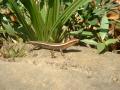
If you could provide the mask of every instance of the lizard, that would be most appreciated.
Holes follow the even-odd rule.
[[[42,48],[52,50],[51,54],[53,58],[54,57],[55,57],[53,53],[54,50],[60,51],[62,56],[64,56],[63,51],[64,50],[73,45],[74,45],[79,42],[79,39],[72,39],[64,43],[49,43],[36,41],[30,41],[26,43],[31,44],[37,47],[34,48],[38,47],[36,48]]]

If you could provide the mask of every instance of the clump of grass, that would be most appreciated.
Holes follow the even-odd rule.
[[[66,37],[67,31],[65,31],[61,29],[62,27],[77,9],[81,6],[85,5],[89,2],[92,0],[89,0],[55,0],[16,0],[8,0],[7,6],[14,12],[20,24],[20,28],[16,28],[18,29],[17,31],[22,34],[21,37],[25,40],[45,41],[50,42],[61,42]],[[70,3],[66,5],[67,2],[69,2]],[[64,7],[65,5],[65,9]]]
[[[17,57],[22,57],[26,56],[26,54],[25,45],[22,43],[16,43],[8,42],[4,42],[2,48],[0,50],[1,54],[3,58],[10,58],[15,59]]]

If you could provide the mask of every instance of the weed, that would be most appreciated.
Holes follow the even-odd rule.
[[[25,46],[23,43],[16,43],[10,42],[6,41],[8,42],[4,41],[3,45],[0,51],[2,55],[2,57],[7,58],[13,58],[14,59],[16,57],[24,57],[26,55]]]

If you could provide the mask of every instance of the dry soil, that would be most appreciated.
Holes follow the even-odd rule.
[[[51,58],[51,55],[49,50],[42,49],[31,52],[25,57],[21,58],[15,58],[15,60],[7,59],[8,60],[12,62],[9,62],[1,58],[0,63],[0,90],[120,90],[120,55],[108,52],[104,54],[99,55],[96,50],[87,48],[86,47],[74,46],[75,47],[71,47],[65,52],[65,56],[61,56],[60,52],[55,52],[56,58]]]

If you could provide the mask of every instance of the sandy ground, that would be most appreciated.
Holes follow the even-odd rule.
[[[70,48],[69,48],[64,57],[59,52],[55,52],[56,58],[51,58],[50,51],[48,50],[43,49],[29,53],[29,55],[23,58],[15,58],[15,62],[7,62],[1,58],[0,65],[0,90],[120,90],[120,55],[108,52],[104,54],[98,55],[96,50],[91,49],[84,47],[75,46]]]

